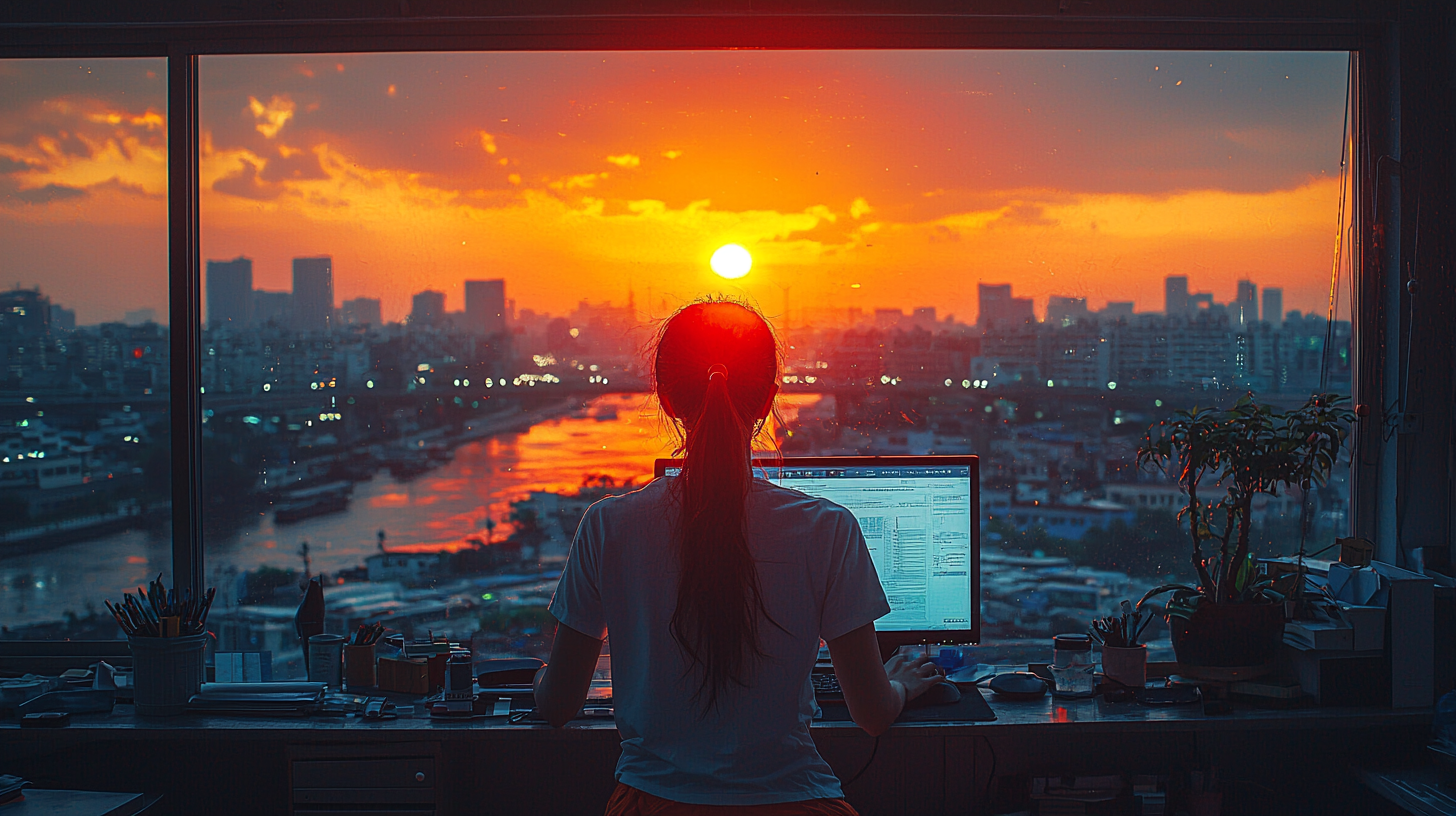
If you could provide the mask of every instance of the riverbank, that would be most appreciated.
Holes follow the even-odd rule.
[[[203,560],[208,584],[219,586],[219,597],[242,574],[266,566],[302,570],[301,544],[308,542],[312,572],[335,573],[357,567],[378,550],[378,532],[385,530],[389,548],[448,549],[498,526],[497,537],[510,527],[511,504],[535,491],[575,492],[587,475],[605,474],[621,481],[650,479],[653,458],[667,453],[651,403],[641,394],[606,394],[588,401],[562,400],[457,426],[451,433],[409,436],[410,442],[447,446],[454,455],[407,479],[396,478],[385,468],[373,468],[354,484],[347,509],[278,525],[268,501],[233,495],[224,503],[231,511],[224,522],[208,529]],[[0,621],[16,626],[66,620],[67,611],[85,617],[88,603],[104,610],[100,602],[172,571],[170,525],[165,517],[157,525],[119,531],[24,552],[0,552]]]

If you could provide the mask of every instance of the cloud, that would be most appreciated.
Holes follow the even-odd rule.
[[[292,119],[296,108],[295,104],[289,97],[276,95],[271,98],[266,106],[255,97],[249,96],[248,109],[256,120],[255,129],[266,138],[271,139]]]
[[[260,179],[259,165],[247,159],[241,159],[241,167],[233,173],[217,179],[212,186],[213,191],[232,196],[259,201],[269,201],[277,198],[283,193],[280,186],[266,183]]]
[[[87,119],[92,122],[115,125],[124,123],[151,131],[165,129],[166,122],[164,114],[155,110],[149,109],[138,115],[132,115],[117,111],[94,112],[87,115]]]
[[[859,219],[864,215],[873,211],[873,209],[863,197],[857,197],[851,204],[849,211],[850,215],[855,219]]]
[[[684,151],[678,150],[667,150],[660,153],[661,156],[670,160],[673,160],[682,156]]]
[[[24,189],[13,191],[9,195],[24,202],[32,204],[47,204],[52,202],[83,197],[88,193],[85,189],[52,183],[38,188]]]
[[[0,154],[0,174],[5,174],[25,172],[35,169],[35,165],[29,162],[15,159]]]
[[[135,196],[160,201],[165,200],[165,193],[159,192],[150,192],[141,185],[127,182],[117,177],[90,186],[86,189],[88,193],[108,191],[130,196]]]
[[[265,182],[278,182],[286,180],[321,180],[329,177],[322,165],[319,153],[313,151],[307,152],[280,147],[279,155],[269,159],[257,177]]]
[[[588,173],[574,175],[548,183],[549,188],[560,191],[567,191],[594,188],[598,180],[609,178],[608,172]]]
[[[493,135],[485,131],[479,131],[479,138],[481,145],[485,152],[492,155],[496,154],[498,149],[494,139]]]
[[[624,169],[638,167],[641,163],[641,157],[628,153],[617,155],[607,155],[606,161]]]

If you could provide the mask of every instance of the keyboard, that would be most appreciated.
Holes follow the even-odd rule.
[[[816,699],[820,701],[843,701],[843,693],[835,674],[832,670],[816,669],[811,674],[811,682],[813,686]]]

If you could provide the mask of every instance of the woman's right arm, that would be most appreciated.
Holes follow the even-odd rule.
[[[827,643],[844,698],[853,721],[871,736],[879,736],[898,718],[906,702],[918,696],[931,686],[945,680],[938,667],[927,655],[910,659],[898,654],[882,665],[874,626],[871,622]]]

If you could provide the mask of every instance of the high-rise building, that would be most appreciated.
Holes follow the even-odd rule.
[[[1130,319],[1134,317],[1134,307],[1135,305],[1133,301],[1108,301],[1103,309],[1098,313],[1099,317],[1109,320]]]
[[[42,294],[39,289],[31,290],[17,288],[0,294],[0,337],[21,341],[43,338],[49,335],[52,318],[52,306],[47,296]]]
[[[507,307],[505,295],[505,281],[501,278],[487,280],[468,280],[464,281],[465,307],[465,322],[470,331],[489,335],[504,334],[507,329]]]
[[[1230,317],[1238,331],[1247,331],[1259,320],[1257,294],[1257,286],[1250,280],[1240,280],[1237,284],[1237,292],[1235,300],[1230,311]]]
[[[1277,325],[1282,323],[1284,317],[1282,297],[1282,287],[1265,287],[1262,296],[1262,315],[1264,321]]]
[[[1183,316],[1188,314],[1190,310],[1188,280],[1187,276],[1166,276],[1165,281],[1165,316]]]
[[[409,317],[409,322],[413,325],[433,325],[442,320],[445,314],[445,293],[432,290],[426,290],[414,295],[412,299],[412,308]]]
[[[376,298],[368,298],[362,297],[344,301],[342,305],[342,315],[343,323],[350,326],[363,325],[378,327],[382,325],[382,316],[381,301]]]
[[[254,325],[261,326],[271,324],[282,327],[290,326],[293,296],[290,292],[273,292],[262,290],[254,290],[252,294],[253,305],[252,318]]]
[[[325,331],[330,328],[334,306],[331,256],[294,258],[292,263],[293,279],[292,306],[292,324],[297,331]]]
[[[27,380],[38,376],[43,380],[51,344],[46,342],[51,330],[52,306],[48,298],[37,289],[29,290],[18,288],[0,294],[0,378]]]
[[[206,284],[208,324],[211,329],[226,328],[241,330],[252,324],[253,298],[253,271],[251,259],[241,256],[230,261],[208,260],[206,266],[207,280]]]
[[[129,310],[124,313],[123,319],[123,323],[129,326],[140,326],[149,323],[156,323],[157,314],[156,309],[149,307],[145,307],[134,310]]]
[[[1011,286],[1007,284],[978,284],[978,324],[983,330],[991,328],[996,325],[1019,325],[1035,321],[1032,299],[1028,298],[1016,298],[1011,296]]]
[[[1089,314],[1085,297],[1072,297],[1051,295],[1048,300],[1046,320],[1049,324],[1058,325],[1065,327],[1084,320],[1088,318]]]
[[[51,328],[55,330],[68,331],[74,331],[76,328],[76,312],[72,309],[68,309],[58,304],[52,304],[50,311],[50,316]]]
[[[876,327],[882,329],[889,329],[898,326],[901,322],[905,315],[901,309],[895,308],[876,308],[874,311],[875,323]]]

